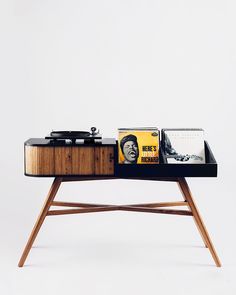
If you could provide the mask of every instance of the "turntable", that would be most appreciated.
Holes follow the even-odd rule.
[[[70,143],[74,144],[78,141],[81,141],[85,143],[93,143],[97,142],[97,143],[101,142],[102,138],[101,134],[99,134],[99,132],[96,127],[91,127],[91,132],[85,131],[52,131],[49,136],[46,136],[45,139],[50,139],[52,143],[62,143],[62,142],[67,143],[72,142]]]

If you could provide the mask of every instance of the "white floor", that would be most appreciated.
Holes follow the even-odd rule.
[[[22,182],[21,192],[10,201],[9,205],[3,204],[3,213],[1,217],[1,225],[0,278],[0,293],[5,295],[12,294],[72,294],[76,292],[84,294],[156,294],[161,291],[161,294],[236,294],[236,260],[234,252],[235,248],[235,226],[233,190],[228,190],[228,204],[222,212],[222,196],[227,184],[215,179],[190,179],[189,183],[223,265],[222,269],[215,267],[214,262],[208,250],[204,247],[200,236],[191,217],[128,212],[112,212],[96,213],[66,216],[53,216],[47,218],[26,261],[25,267],[18,269],[17,264],[26,241],[42,204],[51,180],[37,180],[28,178]],[[58,195],[58,199],[70,201],[124,203],[181,200],[181,196],[175,184],[118,180],[87,183],[78,183],[64,184]],[[10,207],[11,203],[15,202],[18,206]]]

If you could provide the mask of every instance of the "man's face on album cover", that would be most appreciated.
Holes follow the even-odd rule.
[[[138,155],[138,146],[136,142],[131,140],[126,142],[125,143],[123,147],[123,153],[125,158],[125,162],[128,163],[128,162],[132,163],[137,161]]]

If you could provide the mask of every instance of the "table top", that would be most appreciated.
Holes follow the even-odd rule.
[[[43,146],[48,147],[53,146],[51,147],[60,146],[66,147],[67,145],[68,147],[73,146],[107,146],[116,145],[116,139],[114,138],[104,138],[100,141],[102,142],[88,143],[84,143],[83,140],[77,141],[75,142],[77,143],[68,142],[66,143],[62,140],[53,141],[49,139],[41,138],[31,138],[24,142],[25,146]]]

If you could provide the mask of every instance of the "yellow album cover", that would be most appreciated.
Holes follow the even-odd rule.
[[[147,128],[119,128],[118,130],[119,134],[118,138],[119,160],[119,164],[159,164],[159,132],[157,128],[153,127]]]

